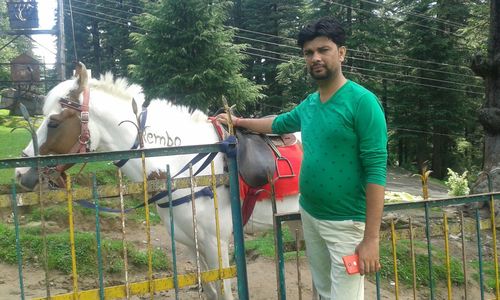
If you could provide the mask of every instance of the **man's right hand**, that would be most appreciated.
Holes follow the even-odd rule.
[[[226,113],[222,113],[216,116],[216,120],[221,123],[226,125],[229,124],[229,115]],[[232,124],[234,127],[239,126],[238,123],[239,125],[240,118],[233,116],[231,116]]]
[[[240,118],[233,116],[231,116],[232,123],[234,127],[243,127],[251,131],[259,133],[272,133],[272,124],[275,117],[257,119],[249,118]],[[227,125],[229,122],[229,117],[227,113],[222,113],[216,116],[216,120],[221,123]]]

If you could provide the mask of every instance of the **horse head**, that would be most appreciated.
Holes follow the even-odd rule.
[[[85,105],[85,95],[82,96],[88,88],[88,77],[87,70],[84,64],[78,63],[75,70],[75,78],[61,83],[48,93],[44,107],[44,115],[46,116],[37,131],[37,136],[39,148],[36,152],[32,141],[23,151],[23,156],[32,156],[37,152],[41,155],[63,154],[80,152],[86,142],[82,138],[82,124],[89,121],[82,118],[86,113],[88,117],[88,103]],[[17,180],[20,186],[27,190],[34,190],[39,182],[38,171],[36,168],[17,168],[15,171]],[[65,175],[64,171],[72,165],[65,165],[45,169],[44,173],[48,175],[49,181],[60,187],[64,182]]]

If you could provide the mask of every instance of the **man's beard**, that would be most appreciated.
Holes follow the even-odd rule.
[[[313,79],[318,80],[324,80],[331,79],[333,76],[333,72],[325,66],[322,67],[325,69],[324,73],[316,74],[314,71],[312,66],[309,70],[309,73]]]

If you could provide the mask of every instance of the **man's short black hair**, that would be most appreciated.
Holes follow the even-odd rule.
[[[325,17],[310,23],[306,25],[301,29],[299,33],[297,43],[302,50],[305,43],[314,39],[318,37],[324,36],[332,40],[336,45],[340,47],[345,45],[346,35],[345,31],[340,23],[335,19],[331,17]]]

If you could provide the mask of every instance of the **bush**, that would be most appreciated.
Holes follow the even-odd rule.
[[[467,175],[467,171],[465,171],[460,175],[449,168],[448,169],[448,178],[445,182],[445,184],[448,188],[448,194],[451,196],[461,196],[468,195],[470,191],[468,184]]]

